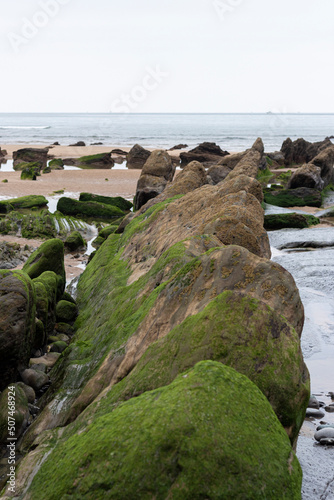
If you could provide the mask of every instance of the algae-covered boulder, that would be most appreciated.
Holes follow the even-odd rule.
[[[49,165],[50,170],[63,170],[64,168],[64,161],[61,159],[52,159],[49,163],[48,167]]]
[[[60,295],[59,284],[59,277],[52,271],[46,271],[33,280],[36,289],[37,303],[37,309],[36,313],[38,318],[42,321],[46,333],[52,333],[56,322],[56,309],[57,299]]]
[[[0,391],[10,383],[18,380],[20,369],[28,365],[31,351],[34,342],[35,330],[35,321],[36,299],[34,287],[30,278],[24,273],[20,271],[12,271],[0,270]]]
[[[112,206],[105,204],[91,201],[83,202],[65,197],[63,197],[58,201],[57,208],[58,211],[65,215],[69,215],[89,218],[96,219],[102,219],[109,220],[118,219],[124,216],[124,212],[116,206]]]
[[[74,321],[77,315],[78,311],[78,309],[76,305],[71,302],[64,300],[60,300],[62,301],[59,301],[56,307],[56,314],[57,322],[64,323],[69,323]]]
[[[44,207],[48,204],[48,200],[43,196],[39,195],[27,195],[29,196],[25,196],[17,198],[7,200],[3,203],[8,204],[17,210],[23,209],[40,208]]]
[[[20,175],[21,180],[36,180],[38,175],[39,175],[39,165],[36,163],[23,163],[18,165],[18,169],[22,170],[21,171],[21,177]]]
[[[82,248],[86,246],[85,242],[80,232],[78,231],[73,231],[66,239],[64,244],[66,248],[70,251],[74,251],[80,248]]]
[[[23,271],[29,275],[33,279],[38,277],[46,271],[52,271],[60,278],[58,281],[58,286],[59,296],[61,296],[64,290],[66,281],[64,262],[64,243],[59,239],[51,239],[42,244],[29,258],[23,267]]]
[[[282,214],[271,214],[265,215],[264,220],[264,228],[269,231],[270,230],[277,230],[285,228],[298,228],[303,229],[320,223],[320,220],[316,217],[311,215],[292,213],[286,213]]]
[[[168,335],[151,345],[130,374],[111,391],[107,397],[108,404],[112,406],[116,401],[125,400],[137,394],[168,384],[183,371],[193,366],[199,361],[211,359],[232,367],[245,375],[257,385],[268,399],[292,442],[296,440],[301,426],[304,420],[310,392],[308,371],[304,362],[297,333],[285,319],[264,303],[240,292],[227,291],[218,296],[199,313],[187,318],[178,326],[171,330]]]
[[[24,148],[13,152],[14,168],[15,170],[19,164],[23,162],[28,162],[26,163],[34,162],[38,163],[39,170],[43,170],[46,167],[47,163],[48,148]]]
[[[287,189],[270,192],[265,191],[264,196],[264,201],[269,204],[282,207],[306,206],[321,207],[322,201],[321,192],[315,189],[304,187],[301,187],[293,189]]]
[[[83,169],[110,169],[114,166],[115,162],[111,156],[111,153],[103,153],[87,156],[82,157],[76,160],[76,165]]]
[[[12,442],[14,438],[18,438],[24,431],[28,424],[30,413],[29,415],[28,399],[26,394],[22,387],[18,384],[11,384],[0,394],[0,443],[5,445],[9,444],[8,437]]]
[[[110,197],[104,196],[88,193],[80,193],[79,201],[85,202],[89,201],[93,201],[117,207],[121,209],[122,211],[126,212],[130,210],[134,206],[131,202],[127,200],[122,197]]]
[[[230,368],[214,362],[201,362],[189,371],[182,374],[171,384],[127,401],[108,414],[96,419],[80,435],[73,431],[66,441],[60,442],[47,458],[34,478],[27,492],[30,498],[62,498],[73,496],[77,498],[156,499],[176,498],[181,499],[261,498],[273,498],[300,499],[302,472],[285,433],[266,399],[256,386],[245,377]]]

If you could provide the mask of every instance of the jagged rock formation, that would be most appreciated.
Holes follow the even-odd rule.
[[[137,145],[133,146],[127,155],[127,168],[130,169],[142,169],[146,162],[150,156],[151,152],[136,144]]]
[[[14,159],[13,165],[15,170],[21,170],[21,164],[28,163],[37,163],[40,171],[45,169],[47,165],[48,151],[50,150],[47,148],[42,149],[34,148],[24,148],[13,152],[13,161]]]
[[[281,151],[284,156],[286,165],[297,164],[302,164],[311,162],[320,152],[329,147],[334,145],[333,144],[328,137],[323,141],[311,143],[302,138],[292,141],[289,137],[282,143]]]
[[[188,152],[184,152],[180,154],[181,164],[181,168],[185,167],[189,163],[193,161],[197,161],[203,164],[207,168],[216,163],[223,157],[229,155],[228,151],[223,151],[219,146],[214,143],[209,142],[205,142]]]

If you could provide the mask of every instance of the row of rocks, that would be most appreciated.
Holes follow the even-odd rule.
[[[308,407],[306,411],[306,417],[308,418],[323,419],[325,416],[325,412],[330,413],[334,413],[334,402],[327,405],[323,402],[318,400],[316,396],[312,395],[309,402]],[[324,422],[317,426],[316,431],[314,435],[315,440],[322,445],[330,446],[334,445],[334,424],[328,424]],[[332,400],[334,399],[334,395],[332,395]]]

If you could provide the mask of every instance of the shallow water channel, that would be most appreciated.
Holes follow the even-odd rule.
[[[333,402],[328,395],[330,391],[334,392],[334,227],[316,227],[307,229],[285,229],[268,233],[272,250],[272,260],[280,264],[292,274],[298,287],[305,310],[305,322],[301,340],[303,355],[311,375],[311,392],[317,396],[318,400],[328,404]],[[298,440],[297,454],[303,470],[303,485],[302,496],[303,500],[334,499],[334,447],[320,446],[313,438],[316,427],[320,424],[320,420],[312,419],[306,419]],[[321,421],[334,424],[334,413],[327,413]],[[282,249],[292,243],[297,243],[296,248]],[[268,207],[268,212],[273,213],[277,207]],[[311,245],[304,248],[300,245],[306,241]],[[324,246],[321,248],[311,248],[319,243]],[[277,208],[277,213],[285,211]]]

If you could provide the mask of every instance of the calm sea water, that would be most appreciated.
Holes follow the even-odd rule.
[[[292,140],[302,137],[312,142],[334,135],[334,114],[101,114],[2,114],[0,116],[0,144],[18,143],[51,144],[57,140],[63,146],[82,140],[87,144],[101,142],[105,145],[131,146],[137,143],[147,147],[159,147],[168,148],[180,143],[185,143],[192,147],[204,141],[215,142],[227,151],[241,151],[251,146],[258,136],[262,137],[267,151],[279,150],[284,140],[289,136]]]

